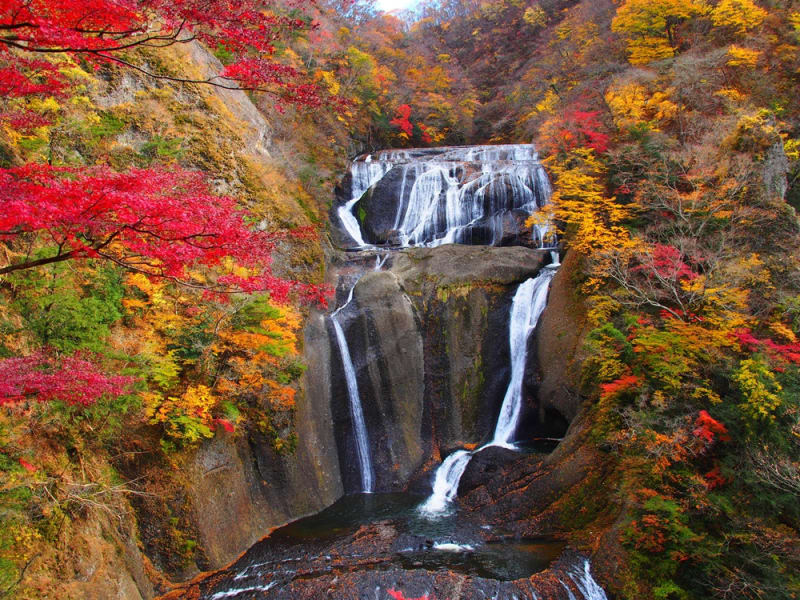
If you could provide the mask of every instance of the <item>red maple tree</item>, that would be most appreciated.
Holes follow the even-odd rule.
[[[25,248],[39,248],[38,254],[18,252],[0,270],[0,275],[73,259],[104,259],[130,270],[219,293],[268,291],[274,301],[285,301],[292,290],[303,299],[325,304],[328,290],[278,278],[270,272],[270,255],[277,241],[288,236],[310,236],[313,231],[267,232],[254,229],[234,199],[213,194],[201,173],[162,167],[117,172],[107,167],[67,167],[30,163],[0,169],[0,243],[25,242]],[[341,102],[313,83],[301,71],[277,61],[276,45],[281,39],[312,28],[309,20],[297,17],[297,10],[312,0],[242,0],[235,2],[216,0],[3,0],[0,4],[0,94],[1,98],[68,97],[72,91],[61,70],[71,57],[89,65],[117,64],[156,79],[260,92],[272,95],[278,108],[283,101],[302,107],[339,106]],[[88,405],[102,397],[113,397],[126,393],[131,380],[105,374],[93,356],[60,357],[46,350],[32,355],[0,361],[0,404],[31,398],[46,401],[57,398],[72,404]],[[137,47],[158,48],[198,41],[233,57],[219,73],[205,80],[188,79],[151,71],[148,66],[136,63],[126,51]],[[0,123],[22,132],[47,124],[47,119],[31,111],[19,108],[0,112]],[[208,267],[221,267],[214,276],[209,277]]]
[[[201,83],[233,89],[243,88],[268,93],[283,101],[310,106],[319,106],[327,100],[322,89],[307,81],[303,73],[275,60],[276,42],[298,31],[309,30],[312,26],[308,20],[297,17],[292,10],[308,4],[310,0],[290,0],[282,4],[271,0],[240,0],[236,2],[217,0],[4,0],[0,5],[0,58],[5,64],[0,66],[0,88],[8,95],[19,95],[52,90],[62,85],[56,66],[47,61],[22,58],[12,50],[35,56],[69,54],[97,64],[109,62],[132,68],[154,78]],[[224,48],[234,59],[216,75],[204,80],[184,79],[154,72],[143,66],[132,63],[120,52],[139,46],[155,48],[188,43],[198,40],[212,48]]]
[[[22,235],[39,236],[53,248],[46,256],[34,259],[25,258],[0,268],[0,275],[70,259],[101,258],[152,277],[163,277],[188,285],[199,285],[213,291],[245,291],[268,290],[276,301],[285,301],[289,292],[294,288],[307,298],[322,301],[325,290],[273,277],[269,272],[270,255],[277,240],[290,235],[306,237],[315,233],[309,229],[272,233],[252,230],[245,221],[246,213],[237,209],[234,198],[212,195],[202,174],[180,169],[151,168],[118,173],[104,167],[78,169],[37,164],[0,170],[0,240],[12,240]],[[202,266],[214,266],[231,257],[239,265],[252,268],[252,276],[224,275],[218,277],[215,284],[193,282],[190,270]]]
[[[15,357],[0,361],[0,405],[32,399],[42,402],[58,399],[69,404],[86,406],[92,404],[102,397],[117,397],[130,392],[130,387],[134,380],[132,377],[108,375],[101,370],[91,356],[75,355],[55,358],[44,352],[39,352],[26,357]]]

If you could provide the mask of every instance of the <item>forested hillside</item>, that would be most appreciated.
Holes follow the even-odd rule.
[[[326,307],[332,291],[326,280],[327,218],[335,184],[349,159],[366,150],[470,143],[535,142],[555,189],[549,209],[535,217],[558,222],[560,244],[577,266],[571,285],[588,321],[580,390],[591,407],[589,439],[603,459],[562,503],[571,508],[570,542],[594,555],[608,591],[617,598],[796,598],[800,592],[800,402],[800,96],[800,3],[745,0],[445,0],[421,4],[413,14],[385,15],[367,3],[151,1],[8,1],[0,14],[0,598],[87,598],[85,556],[102,556],[106,565],[137,564],[136,584],[144,597],[211,566],[188,496],[187,461],[207,439],[256,440],[281,457],[296,449],[295,402],[304,368],[300,333],[310,311]]]

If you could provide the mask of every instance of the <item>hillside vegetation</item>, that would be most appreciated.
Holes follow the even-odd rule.
[[[800,228],[795,210],[800,203],[800,3],[744,0],[431,1],[403,18],[347,2],[289,7],[254,3],[253,12],[198,19],[195,1],[175,2],[195,16],[197,41],[107,48],[120,61],[96,56],[109,31],[82,29],[91,51],[65,53],[61,29],[26,30],[16,22],[20,6],[32,7],[75,34],[68,20],[94,8],[81,0],[66,15],[51,2],[11,2],[0,13],[0,420],[0,597],[53,598],[80,596],[81,554],[117,551],[155,519],[166,533],[158,548],[148,547],[148,580],[181,579],[207,566],[182,490],[189,484],[176,466],[206,438],[256,433],[278,453],[290,453],[298,441],[293,431],[293,409],[303,368],[298,338],[309,304],[325,304],[325,221],[333,187],[349,157],[383,147],[535,141],[556,189],[548,216],[559,223],[563,248],[581,257],[573,292],[584,300],[591,324],[581,384],[591,415],[591,439],[606,461],[566,499],[574,543],[594,553],[605,585],[617,598],[796,598],[799,592],[800,474]],[[102,209],[107,198],[127,202],[133,194],[151,202],[128,207],[133,215],[169,198],[174,211],[141,236],[114,233],[125,217]],[[280,34],[269,40],[226,28],[233,16],[246,25],[267,17]],[[218,89],[207,80],[221,72],[245,89],[262,114],[239,110],[244,92]],[[168,2],[124,3],[153,11],[162,26],[182,18]],[[148,477],[139,480],[131,463],[140,453],[155,457]],[[203,247],[190,240],[209,234],[209,222],[221,243]],[[117,25],[140,26],[141,14],[125,13]],[[67,198],[82,210],[62,214]],[[196,227],[176,232],[171,219]],[[35,41],[53,52],[30,52]]]

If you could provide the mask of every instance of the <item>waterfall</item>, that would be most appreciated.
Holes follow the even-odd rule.
[[[394,168],[400,169],[400,188],[390,200],[397,203],[393,221],[384,225],[394,232],[393,243],[399,243],[400,247],[421,246],[435,246],[452,243],[482,243],[494,245],[501,241],[504,233],[504,221],[512,211],[531,213],[548,203],[551,192],[549,181],[533,146],[520,144],[479,147],[446,147],[405,152],[385,151],[354,161],[351,167],[352,191],[350,199],[337,210],[347,234],[361,247],[367,246],[354,211],[364,192],[376,184]],[[550,226],[538,225],[533,230],[536,239],[543,248],[550,233]]]
[[[585,600],[608,600],[604,591],[591,575],[590,568],[590,564],[588,560],[584,559],[583,564],[583,570],[575,567],[568,574],[570,578],[577,587],[583,596]]]
[[[458,450],[448,456],[436,472],[432,495],[428,499],[420,508],[421,512],[431,515],[441,514],[445,511],[448,505],[456,496],[459,482],[473,454],[465,450]]]
[[[555,273],[555,269],[546,267],[540,271],[536,278],[528,279],[519,286],[513,298],[509,322],[509,342],[511,358],[511,378],[501,407],[492,441],[473,452],[462,450],[451,453],[436,471],[432,494],[420,507],[420,511],[423,515],[434,517],[445,513],[449,505],[456,496],[461,477],[474,454],[486,448],[494,446],[515,449],[511,442],[517,426],[522,406],[522,386],[527,355],[527,341],[530,334],[535,328],[546,305],[547,295],[550,283]]]
[[[338,209],[337,213],[343,226],[350,237],[361,247],[368,246],[363,239],[358,221],[353,213],[353,209],[363,194],[367,190],[384,176],[392,167],[392,163],[388,161],[373,161],[370,155],[362,161],[354,161],[351,166],[351,199]]]
[[[346,303],[332,314],[330,318],[334,329],[342,360],[349,400],[350,412],[353,424],[362,483],[362,491],[371,494],[374,490],[374,480],[368,436],[359,394],[356,375],[346,338],[339,320],[339,315],[343,309],[349,305],[352,300],[355,287],[355,283],[350,289]]]
[[[522,405],[522,386],[527,355],[527,341],[530,334],[535,328],[539,318],[546,305],[548,289],[555,270],[545,267],[535,279],[529,279],[519,286],[512,302],[509,329],[509,338],[511,361],[511,379],[504,398],[498,418],[493,439],[489,445],[513,448],[512,441],[517,425]]]

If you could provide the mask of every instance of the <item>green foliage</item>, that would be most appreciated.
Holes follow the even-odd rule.
[[[100,114],[98,122],[89,125],[89,133],[95,138],[103,138],[115,136],[123,131],[128,126],[123,120],[110,113],[105,112]]]
[[[621,376],[628,368],[627,364],[633,356],[633,347],[624,333],[609,322],[590,331],[586,339],[588,357],[584,364],[583,375],[584,388],[588,390],[600,383],[609,382]]]
[[[68,352],[83,350],[102,352],[105,348],[111,325],[121,318],[121,302],[123,290],[119,274],[114,268],[105,266],[97,268],[92,278],[77,272],[64,262],[41,269],[21,271],[10,278],[19,291],[13,305],[29,329],[42,345]]]
[[[141,156],[145,159],[145,164],[149,164],[156,160],[169,162],[178,160],[184,155],[186,151],[183,147],[183,138],[163,137],[159,135],[155,135],[152,139],[143,145],[140,151]]]
[[[235,57],[234,53],[229,50],[228,48],[223,45],[218,45],[213,51],[214,56],[224,65],[229,65],[234,61]]]

